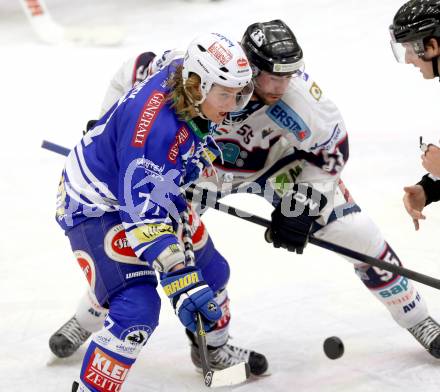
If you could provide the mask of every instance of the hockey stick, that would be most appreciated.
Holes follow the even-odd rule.
[[[235,385],[246,381],[250,375],[249,363],[242,362],[221,370],[213,370],[209,363],[206,339],[206,332],[205,332],[201,315],[197,312],[197,323],[196,336],[199,354],[201,359],[202,368],[205,386],[210,387],[219,387]],[[195,265],[195,260],[192,239],[191,227],[189,221],[189,212],[186,210],[180,214],[182,225],[183,240],[185,249],[185,257],[186,265]],[[69,154],[70,150],[57,144],[43,140],[42,147],[46,149],[65,156]]]
[[[440,280],[397,265],[391,264],[378,259],[355,251],[327,241],[319,239],[310,234],[309,239],[310,243],[320,247],[365,263],[393,273],[413,280],[426,285],[440,290]],[[256,224],[266,228],[270,228],[271,222],[266,219],[231,206],[221,203],[216,200],[208,200],[206,201],[200,201],[201,205],[205,207],[209,207],[222,212],[233,216]],[[190,200],[195,196],[191,190],[187,190],[187,199]]]
[[[206,339],[206,334],[200,313],[197,313],[197,321],[196,336],[199,354],[200,355],[203,374],[205,386],[210,387],[219,387],[235,385],[246,381],[250,374],[249,364],[242,362],[221,370],[212,370],[209,361]],[[189,221],[189,214],[188,209],[179,214],[182,222],[182,237],[185,249],[185,257],[186,265],[195,265],[195,260],[192,239],[191,227]]]
[[[41,147],[48,150],[56,153],[62,155],[67,156],[70,152],[71,150],[60,145],[44,140],[43,139]]]
[[[338,245],[315,237],[312,234],[309,238],[309,242],[317,246],[354,259],[379,268],[405,277],[426,285],[440,290],[440,280],[397,265],[392,264]],[[227,205],[214,200],[200,201],[202,206],[206,206],[236,217],[256,224],[266,228],[270,228],[270,221],[266,219]],[[70,150],[51,142],[43,141],[42,147],[62,155],[67,155]],[[187,199],[191,200],[194,195],[192,191],[187,190]]]
[[[42,41],[49,44],[57,44],[65,42],[69,42],[80,45],[101,46],[111,46],[120,44],[124,37],[124,32],[119,27],[109,26],[83,27],[65,27],[54,21],[47,8],[43,0],[19,0],[34,30]]]

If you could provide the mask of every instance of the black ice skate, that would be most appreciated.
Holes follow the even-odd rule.
[[[241,362],[247,362],[250,368],[250,372],[254,375],[262,375],[268,368],[268,363],[266,357],[262,354],[246,349],[234,346],[230,344],[226,344],[220,347],[214,347],[208,346],[209,363],[213,370],[221,370],[237,364]],[[194,336],[190,331],[186,330],[186,333],[191,342],[191,359],[193,363],[198,369],[202,368],[198,347]]]
[[[422,345],[432,356],[436,358],[440,358],[440,326],[435,320],[430,317],[428,317],[417,324],[413,327],[407,329]]]
[[[89,337],[91,333],[80,326],[74,315],[73,317],[51,336],[49,340],[49,346],[54,355],[60,358],[66,358],[72,355]]]

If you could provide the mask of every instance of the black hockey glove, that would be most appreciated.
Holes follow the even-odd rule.
[[[283,198],[272,213],[271,227],[265,231],[265,239],[277,248],[281,247],[301,255],[306,245],[314,222],[320,215],[320,213],[327,203],[327,198],[317,190],[306,184],[295,184],[291,192]]]
[[[94,127],[95,125],[99,120],[89,120],[86,125],[86,129],[83,131],[83,135],[84,135]]]

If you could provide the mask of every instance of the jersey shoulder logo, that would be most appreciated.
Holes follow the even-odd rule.
[[[317,86],[316,82],[313,82],[311,87],[309,91],[314,99],[318,101],[321,99],[322,95],[322,91],[318,85]]]

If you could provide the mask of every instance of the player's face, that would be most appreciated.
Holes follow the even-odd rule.
[[[426,79],[432,79],[435,77],[431,59],[439,55],[440,53],[439,47],[436,39],[431,39],[425,45],[422,39],[414,41],[401,43],[397,43],[392,40],[391,43],[394,54],[398,62],[402,63],[411,64],[420,70],[422,76]]]
[[[419,68],[420,72],[421,72],[424,79],[432,79],[435,77],[431,60],[427,61],[420,57],[416,59],[412,59],[406,62],[409,64],[411,64],[418,68]]]
[[[413,45],[410,43],[403,43],[402,45],[405,50],[404,60],[406,64],[411,64],[418,68],[422,74],[423,78],[430,79],[434,78],[434,74],[431,61],[419,56],[414,49]]]
[[[282,97],[287,90],[289,83],[293,76],[294,75],[289,75],[281,76],[270,73],[265,71],[261,71],[259,75],[254,79],[255,93],[257,97],[267,105],[271,105],[275,103],[282,98]]]
[[[210,120],[218,124],[220,124],[226,117],[229,112],[241,110],[243,106],[247,103],[252,95],[253,87],[251,84],[243,88],[230,88],[217,85],[213,85],[206,98],[200,106],[202,113]]]

